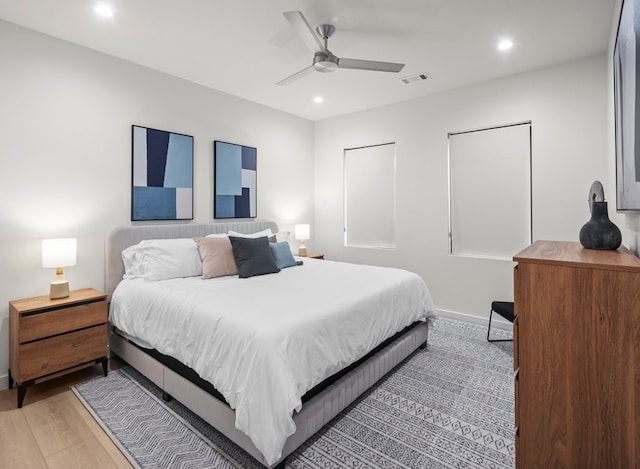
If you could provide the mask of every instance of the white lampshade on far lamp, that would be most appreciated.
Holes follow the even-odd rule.
[[[76,265],[77,242],[75,238],[65,238],[61,239],[48,239],[42,241],[42,268],[56,268],[56,276],[50,287],[50,298],[55,299],[64,298],[69,296],[69,283],[64,277],[63,267]]]
[[[298,256],[302,257],[307,256],[307,250],[304,241],[310,238],[310,224],[298,224],[294,226],[295,239],[300,241]]]

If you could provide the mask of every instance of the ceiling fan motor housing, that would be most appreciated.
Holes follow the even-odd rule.
[[[319,51],[314,54],[313,64],[314,70],[324,73],[329,73],[334,71],[338,69],[338,58],[334,55],[329,52]]]

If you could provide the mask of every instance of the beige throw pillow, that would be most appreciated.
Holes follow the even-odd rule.
[[[237,275],[238,271],[233,254],[231,243],[228,236],[223,237],[203,237],[193,238],[196,244],[202,261],[202,265],[203,269],[202,278],[206,279],[224,276]]]

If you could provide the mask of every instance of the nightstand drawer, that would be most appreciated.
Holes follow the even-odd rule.
[[[105,323],[107,322],[107,305],[106,300],[90,303],[22,316],[20,323],[19,340],[21,344],[31,341],[71,331]]]
[[[83,363],[107,356],[107,324],[105,324],[57,336],[20,346],[21,366],[19,376],[14,377],[19,383],[52,373]]]

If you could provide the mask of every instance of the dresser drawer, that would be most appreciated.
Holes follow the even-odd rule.
[[[19,376],[14,377],[18,384],[83,363],[107,356],[107,323],[97,326],[33,342],[20,346],[21,366]]]
[[[20,321],[19,340],[21,344],[31,341],[64,333],[66,332],[106,323],[107,321],[107,301],[98,301],[89,303],[27,315],[21,316]]]

